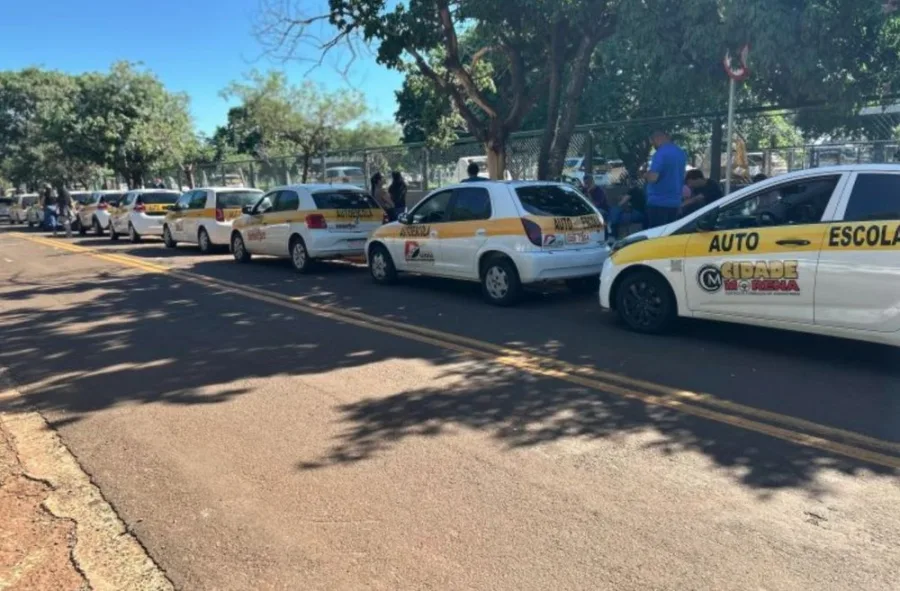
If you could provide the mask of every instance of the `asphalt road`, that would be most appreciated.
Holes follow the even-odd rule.
[[[7,366],[25,395],[0,402],[0,409],[38,408],[177,587],[188,589],[896,589],[900,570],[900,349],[723,324],[684,322],[672,337],[650,338],[627,333],[599,311],[594,297],[575,296],[553,286],[533,293],[516,309],[496,309],[481,302],[478,286],[411,277],[392,289],[372,285],[364,268],[348,264],[323,265],[311,276],[296,276],[287,262],[261,259],[239,266],[226,254],[203,257],[191,246],[168,250],[155,240],[136,245],[89,237],[53,243],[0,231],[0,366]]]

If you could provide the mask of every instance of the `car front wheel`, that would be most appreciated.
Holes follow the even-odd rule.
[[[252,256],[250,252],[246,248],[244,241],[240,234],[236,232],[232,237],[231,246],[232,253],[235,260],[240,263],[246,263],[250,261]]]
[[[385,247],[377,244],[371,248],[368,264],[371,276],[377,284],[386,285],[394,283],[397,278],[397,272],[391,256]]]
[[[177,243],[172,236],[171,231],[168,225],[165,225],[163,229],[163,239],[164,243],[167,248],[177,248]]]
[[[650,271],[639,271],[623,279],[616,292],[615,298],[616,308],[619,318],[633,331],[649,334],[657,334],[665,332],[675,319],[677,307],[673,294],[667,282],[658,275]]]

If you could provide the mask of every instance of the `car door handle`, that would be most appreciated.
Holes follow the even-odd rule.
[[[486,236],[486,230],[484,229],[479,229],[475,231],[475,235],[479,237],[483,237]]]
[[[776,241],[776,244],[783,246],[806,246],[810,244],[810,240],[796,239],[786,239],[782,240]]]

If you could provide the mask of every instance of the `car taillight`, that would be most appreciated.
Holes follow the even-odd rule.
[[[145,205],[141,203],[139,203],[134,206],[134,211],[143,213],[146,209]]]
[[[217,222],[223,222],[225,221],[225,217],[223,209],[219,208],[216,208],[215,213],[215,218]]]
[[[310,214],[306,216],[306,224],[309,229],[327,229],[327,223],[324,215],[320,214]]]
[[[99,203],[97,207],[100,210],[104,210],[108,209],[108,204],[106,203]]]
[[[383,225],[389,223],[390,223],[390,217],[387,212],[383,212],[382,223]]]
[[[542,245],[542,230],[538,224],[523,217],[521,221],[526,234],[530,242],[536,246],[541,247]]]

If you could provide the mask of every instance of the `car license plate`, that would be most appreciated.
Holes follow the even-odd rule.
[[[576,244],[574,245],[587,244],[590,240],[590,234],[586,232],[578,232],[574,233],[566,233],[566,243],[569,244]]]

